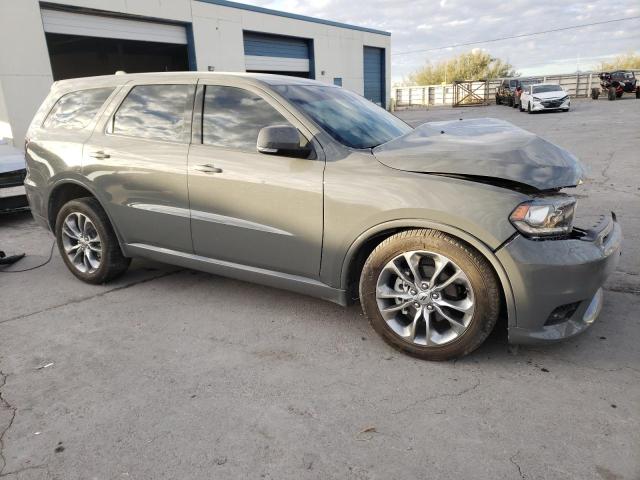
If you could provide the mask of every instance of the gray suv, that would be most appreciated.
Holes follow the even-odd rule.
[[[133,257],[142,257],[299,292],[345,305],[358,298],[374,329],[390,344],[410,354],[430,360],[442,360],[465,355],[481,345],[500,317],[506,319],[511,343],[561,340],[584,331],[596,318],[602,305],[602,284],[618,263],[622,234],[613,214],[604,215],[598,224],[585,230],[572,225],[576,200],[562,189],[579,184],[584,170],[569,152],[504,121],[488,119],[425,124],[415,129],[361,97],[344,89],[308,80],[280,76],[189,72],[106,76],[56,82],[31,124],[26,141],[27,174],[25,186],[36,222],[55,232],[61,256],[72,273],[84,282],[104,283],[124,273]]]

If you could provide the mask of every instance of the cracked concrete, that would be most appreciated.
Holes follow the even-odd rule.
[[[3,421],[6,425],[0,427],[0,461],[2,462],[0,466],[0,477],[4,476],[4,472],[7,464],[4,452],[5,442],[5,435],[13,424],[16,414],[16,408],[8,403],[3,394],[3,390],[7,381],[7,375],[0,370],[0,408],[2,408],[2,416],[6,416],[8,411],[8,421]]]
[[[67,272],[57,252],[49,264],[33,272],[0,276],[0,476],[11,480],[160,479],[359,479],[428,478],[631,480],[640,479],[640,349],[640,295],[634,294],[640,287],[640,218],[637,214],[637,139],[632,135],[640,117],[636,102],[576,102],[570,114],[526,115],[504,107],[402,113],[412,122],[474,116],[499,116],[544,135],[577,153],[597,176],[580,189],[580,213],[615,209],[627,235],[621,270],[608,281],[603,313],[592,329],[574,340],[544,347],[521,347],[516,354],[509,353],[503,331],[497,331],[471,356],[452,363],[425,363],[393,351],[373,333],[357,306],[347,309],[304,296],[149,262],[135,261],[126,276],[107,286],[84,285]],[[0,219],[0,246],[8,252],[27,251],[22,269],[46,260],[52,238],[23,214]],[[618,138],[601,131],[605,114],[623,118]],[[600,175],[613,150],[607,181]]]

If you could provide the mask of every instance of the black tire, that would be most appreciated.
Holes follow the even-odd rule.
[[[635,91],[635,97],[636,99],[640,99],[640,87],[637,87]]]
[[[398,233],[386,239],[371,253],[364,266],[361,274],[359,290],[361,305],[373,328],[391,346],[416,357],[427,360],[442,361],[460,357],[468,354],[480,346],[492,331],[498,319],[500,308],[500,289],[495,273],[487,260],[467,244],[451,236],[439,231],[427,229],[418,229]],[[474,308],[471,320],[465,331],[458,337],[448,343],[434,346],[422,346],[402,338],[391,329],[379,311],[376,299],[377,280],[382,270],[389,261],[405,252],[415,250],[422,250],[446,256],[460,267],[468,278],[473,290]]]
[[[71,200],[61,208],[57,216],[55,228],[55,233],[60,255],[71,272],[82,281],[92,284],[102,284],[114,279],[126,271],[130,263],[131,259],[124,256],[121,249],[117,238],[106,213],[97,200],[91,197]],[[74,265],[65,252],[62,234],[64,221],[71,213],[81,213],[91,220],[100,238],[100,265],[94,272],[82,272]]]
[[[519,107],[519,111],[522,112],[526,111],[525,110],[522,105],[522,103],[520,103]]]
[[[531,108],[531,104],[529,101],[527,108],[527,110],[528,114],[532,114],[533,112]]]
[[[615,87],[610,87],[608,90],[608,100],[611,101],[615,100],[616,98],[616,91]]]
[[[513,97],[509,97],[508,104],[509,107],[513,107],[514,103],[514,101]]]
[[[594,88],[591,92],[591,98],[594,100],[598,100],[600,92],[599,89]]]

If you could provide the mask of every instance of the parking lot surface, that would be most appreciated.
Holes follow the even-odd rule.
[[[10,479],[406,479],[640,479],[640,232],[639,101],[630,98],[617,101],[574,101],[572,112],[529,115],[504,106],[397,112],[409,123],[479,117],[500,117],[541,135],[578,155],[589,168],[589,180],[576,190],[581,222],[613,209],[617,214],[626,238],[619,269],[607,283],[602,316],[586,334],[565,343],[509,351],[503,331],[496,331],[478,351],[456,362],[432,363],[412,359],[389,348],[370,328],[357,305],[347,309],[304,296],[150,262],[134,261],[128,274],[106,286],[83,285],[68,272],[56,250],[46,266],[22,273],[0,273],[0,477]],[[37,266],[49,257],[53,236],[35,225],[27,213],[0,217],[0,248],[8,253],[27,252],[26,258],[6,271]]]

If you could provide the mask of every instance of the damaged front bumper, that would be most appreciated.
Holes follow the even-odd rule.
[[[564,240],[533,241],[519,235],[495,253],[506,270],[512,287],[516,318],[509,323],[509,342],[514,343],[535,343],[562,340],[576,335],[587,329],[596,319],[601,309],[603,298],[602,287],[607,277],[616,269],[621,252],[622,232],[614,214],[601,217],[598,223],[588,230],[575,229],[571,238]]]

